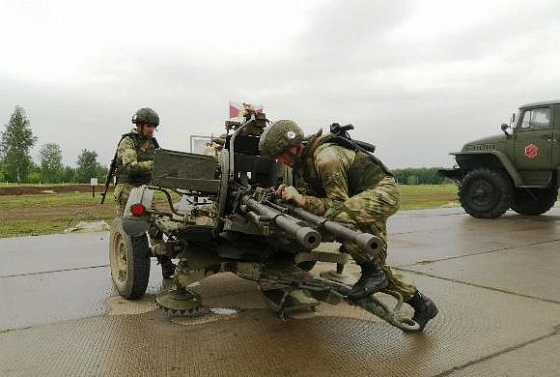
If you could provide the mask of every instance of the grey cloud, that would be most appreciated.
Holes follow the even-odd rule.
[[[399,28],[414,16],[413,2],[332,1],[319,4],[308,13],[308,21],[303,32],[273,49],[255,46],[247,50],[247,56],[220,53],[220,46],[208,46],[208,51],[196,54],[183,49],[149,45],[145,48],[112,47],[100,52],[99,60],[81,71],[82,81],[66,85],[19,82],[0,77],[0,95],[9,101],[0,102],[0,125],[6,124],[15,104],[23,106],[29,114],[40,145],[49,142],[61,143],[66,164],[74,164],[81,147],[99,152],[101,162],[107,163],[112,156],[118,136],[131,128],[130,115],[139,107],[150,106],[160,113],[162,124],[158,137],[161,145],[173,149],[187,149],[189,134],[214,134],[222,132],[229,100],[262,103],[270,119],[291,118],[302,124],[308,133],[333,122],[352,123],[356,126],[354,136],[378,144],[378,154],[392,167],[451,165],[450,151],[458,149],[463,142],[497,132],[518,104],[557,97],[560,78],[548,69],[560,56],[556,54],[559,6],[550,1],[527,6],[522,13],[514,9],[503,14],[486,15],[485,20],[444,36],[424,40],[421,44],[394,38]],[[271,19],[271,27],[277,27],[279,20]],[[191,38],[205,38],[203,34]]]

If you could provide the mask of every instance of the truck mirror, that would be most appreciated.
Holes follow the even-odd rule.
[[[508,128],[510,128],[510,126],[504,123],[500,125],[502,126],[500,127],[502,131],[503,131],[507,138],[508,137],[510,136],[507,131]]]

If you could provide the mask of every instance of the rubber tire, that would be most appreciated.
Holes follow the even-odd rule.
[[[552,208],[557,200],[558,192],[558,188],[544,188],[530,189],[531,191],[537,198],[536,201],[527,191],[528,189],[517,188],[514,190],[513,201],[511,207],[514,211],[521,215],[536,216],[543,214]]]
[[[470,172],[463,178],[459,187],[459,200],[464,210],[470,215],[476,218],[497,218],[504,214],[510,207],[512,202],[513,190],[511,181],[507,175],[501,172],[484,168],[478,168]]]
[[[125,232],[122,226],[122,218],[117,216],[112,223],[109,240],[109,256],[112,281],[118,293],[123,297],[127,299],[136,299],[141,297],[145,294],[149,281],[151,261],[150,258],[151,255],[147,233],[137,237],[132,237]],[[117,254],[119,250],[124,254],[125,260],[120,266],[118,262],[123,260]],[[124,276],[118,272],[124,271]]]

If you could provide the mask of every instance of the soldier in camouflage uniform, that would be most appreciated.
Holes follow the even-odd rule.
[[[141,108],[132,116],[132,121],[136,126],[130,133],[123,135],[118,145],[117,154],[116,186],[114,193],[115,199],[118,204],[118,211],[121,216],[124,213],[125,207],[132,188],[147,184],[151,181],[153,166],[154,151],[159,147],[157,140],[153,136],[156,128],[159,124],[159,117],[157,113],[150,108]],[[155,228],[150,228],[149,234],[152,245],[152,249],[162,267],[162,274],[164,278],[170,278],[174,274],[175,266],[169,257],[165,255],[165,246],[163,243],[161,232]]]
[[[299,185],[303,181],[306,185],[304,194],[302,189],[282,185],[277,189],[276,195],[287,200],[312,213],[323,216],[343,224],[354,230],[373,234],[380,238],[382,243],[380,252],[375,255],[370,255],[352,242],[344,242],[341,246],[341,251],[349,253],[361,268],[362,272],[361,276],[348,295],[350,299],[357,300],[387,288],[397,291],[415,310],[414,319],[423,329],[429,320],[437,316],[438,310],[432,300],[418,292],[415,286],[405,281],[402,276],[391,269],[385,262],[387,254],[387,235],[386,224],[387,218],[397,212],[400,205],[400,194],[392,174],[378,159],[349,140],[332,134],[324,135],[320,132],[306,139],[302,131],[293,121],[281,120],[268,127],[261,137],[259,147],[261,154],[275,159],[280,163],[293,167]]]

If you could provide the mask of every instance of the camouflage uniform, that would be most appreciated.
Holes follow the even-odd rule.
[[[293,168],[298,177],[298,184],[303,180],[306,186],[305,204],[303,208],[312,213],[324,216],[346,225],[352,229],[376,235],[382,240],[381,251],[375,256],[368,255],[354,243],[346,242],[342,244],[341,250],[350,254],[356,262],[360,264],[373,261],[382,267],[389,281],[391,288],[402,294],[405,301],[411,298],[416,293],[416,287],[406,282],[401,275],[392,270],[385,262],[387,255],[387,235],[386,224],[387,218],[398,211],[400,204],[400,194],[394,178],[389,174],[381,163],[375,163],[366,152],[353,150],[328,142],[330,135],[318,134],[309,138],[300,160]]]
[[[153,164],[154,152],[157,145],[155,139],[150,139],[143,137],[135,128],[121,140],[118,146],[117,153],[117,184],[114,193],[115,199],[118,204],[118,213],[122,215],[132,188],[147,184],[151,181],[151,176],[153,168]]]
[[[123,137],[118,146],[117,153],[117,184],[115,188],[114,195],[116,201],[118,205],[118,214],[123,215],[131,190],[144,184],[149,184],[152,176],[154,153],[158,146],[157,141],[153,138],[144,138],[135,127],[130,133]],[[163,242],[161,233],[157,228],[153,226],[147,231],[155,253],[164,255],[166,251]]]

